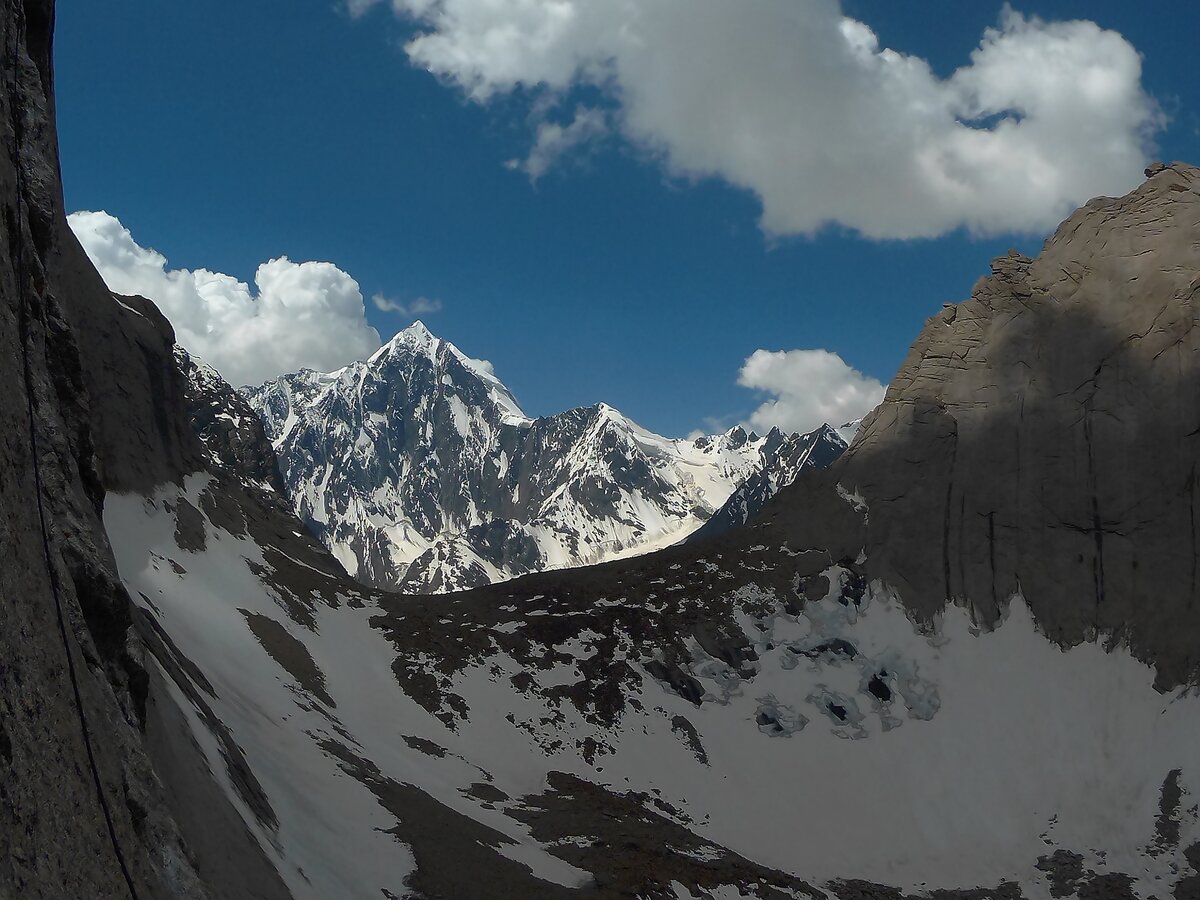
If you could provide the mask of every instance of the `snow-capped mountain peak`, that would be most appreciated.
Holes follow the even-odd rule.
[[[429,357],[435,356],[443,342],[429,331],[422,321],[418,320],[411,325],[395,334],[391,340],[383,344],[367,361],[368,365],[377,364],[379,360],[395,353],[419,354]]]
[[[468,356],[418,321],[398,334],[370,358],[326,375],[305,371],[247,391],[247,398],[263,419],[296,511],[353,575],[375,585],[433,592],[464,588],[549,568],[591,564],[680,542],[718,512],[745,482],[769,470],[775,474],[760,480],[770,492],[789,482],[779,461],[803,456],[796,450],[809,439],[775,432],[762,439],[739,428],[700,440],[671,439],[648,431],[605,402],[538,419],[528,417],[488,362]],[[810,465],[831,461],[837,452],[814,456]]]

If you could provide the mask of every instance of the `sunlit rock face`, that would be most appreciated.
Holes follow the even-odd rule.
[[[187,415],[193,429],[203,444],[211,466],[223,468],[251,483],[275,492],[283,499],[286,491],[275,454],[259,418],[244,398],[204,361],[190,354],[177,344],[174,348],[175,361],[185,385]]]

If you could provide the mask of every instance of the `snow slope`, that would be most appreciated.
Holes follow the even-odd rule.
[[[782,543],[745,546],[723,540],[592,570],[542,576],[444,599],[377,595],[324,573],[320,554],[269,536],[251,497],[202,474],[150,497],[109,496],[105,521],[130,593],[170,639],[215,716],[230,730],[267,802],[248,804],[231,776],[222,782],[297,898],[404,896],[407,887],[448,890],[448,896],[608,896],[636,871],[639,896],[841,896],[853,879],[915,891],[1020,885],[1025,896],[1048,896],[1056,878],[1084,887],[1127,886],[1133,897],[1155,897],[1195,874],[1183,851],[1200,844],[1195,798],[1200,794],[1200,699],[1184,690],[1156,692],[1153,671],[1121,649],[1090,643],[1064,650],[1041,635],[1019,595],[998,627],[982,633],[964,610],[951,606],[933,628],[917,627],[888,588],[863,581],[859,562],[823,563]],[[439,852],[466,839],[496,893],[471,893]],[[215,772],[229,769],[198,712],[190,723]],[[611,845],[614,815],[624,836],[644,816],[648,836],[631,848]],[[786,537],[756,528],[758,539]]]

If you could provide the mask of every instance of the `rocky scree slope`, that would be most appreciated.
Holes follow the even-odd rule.
[[[749,435],[742,429],[694,441],[668,440],[645,430],[604,404],[535,420],[527,417],[487,364],[470,358],[417,323],[400,333],[370,359],[326,375],[306,370],[245,392],[261,417],[280,461],[288,495],[301,519],[357,579],[375,586],[436,593],[486,584],[545,569],[592,564],[677,543],[718,512],[722,528],[744,520],[771,494],[808,467],[826,464],[846,447],[840,435],[828,427],[808,435]],[[754,485],[726,507],[731,495],[749,481]]]
[[[1200,260],[1198,170],[1178,165],[1158,172],[1128,198],[1095,200],[1061,226],[1038,259],[1000,258],[969,300],[931,319],[880,409],[866,421],[848,453],[778,493],[748,526],[642,557],[538,574],[439,598],[383,593],[350,583],[289,516],[261,501],[262,491],[211,471],[106,498],[105,521],[141,616],[169,641],[172,670],[201,702],[185,720],[244,823],[294,897],[326,896],[1007,898],[1072,897],[1195,899],[1200,888],[1200,793],[1195,594],[1189,576],[1198,554],[1189,509],[1197,346],[1191,307]],[[236,767],[222,755],[218,725],[242,754]]]

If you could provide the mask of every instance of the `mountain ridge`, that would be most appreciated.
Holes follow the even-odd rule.
[[[355,577],[376,586],[429,593],[468,588],[550,568],[591,564],[681,541],[717,513],[732,522],[754,510],[743,502],[721,512],[733,493],[752,477],[758,477],[757,495],[768,496],[806,467],[827,463],[845,448],[833,428],[795,437],[775,430],[760,438],[737,426],[725,434],[693,440],[666,439],[641,427],[604,402],[538,418],[528,417],[488,364],[470,357],[417,322],[401,331],[367,360],[324,374],[306,370],[242,392],[258,412],[279,459],[287,491],[300,517]],[[804,448],[820,443],[820,453],[806,453]]]

